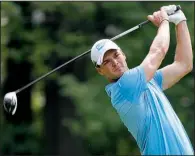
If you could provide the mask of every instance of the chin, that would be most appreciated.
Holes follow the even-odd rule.
[[[121,77],[124,73],[126,71],[125,68],[120,68],[114,72],[112,72],[112,79],[117,79]]]
[[[120,69],[116,71],[117,76],[118,75],[122,75],[125,71],[125,69],[124,68],[120,68]]]
[[[118,72],[114,74],[116,79],[121,77],[123,75],[124,71],[118,71]]]

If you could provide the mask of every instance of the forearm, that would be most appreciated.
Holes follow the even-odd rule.
[[[183,21],[177,25],[176,28],[176,35],[177,41],[176,52],[174,60],[176,62],[178,62],[185,66],[186,66],[187,69],[191,70],[193,65],[193,57],[191,41],[189,32],[188,27],[186,21]]]
[[[170,41],[170,37],[169,22],[165,20],[164,20],[159,27],[157,34],[154,40],[153,41],[152,46],[151,44],[150,50],[152,53],[156,51],[160,51],[164,53],[165,54],[167,53],[169,46]]]
[[[151,80],[151,79],[154,75],[156,71],[159,67],[161,65],[162,61],[164,58],[168,50],[170,37],[169,30],[169,22],[167,21],[163,21],[160,26],[158,30],[158,32],[150,48],[150,50],[148,54],[144,60],[141,64],[144,68],[145,74],[146,72],[146,77],[147,81]]]

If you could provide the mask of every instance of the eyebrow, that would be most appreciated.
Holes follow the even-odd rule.
[[[117,51],[113,52],[113,55],[120,54],[118,53],[120,52]],[[103,60],[103,63],[107,61],[108,61],[108,59],[104,59],[106,60]]]

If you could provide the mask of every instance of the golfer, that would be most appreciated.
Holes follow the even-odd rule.
[[[110,82],[105,88],[108,95],[111,99],[112,106],[115,108],[125,126],[135,139],[142,155],[193,155],[194,153],[193,148],[186,132],[181,122],[172,107],[169,101],[163,91],[171,87],[192,70],[193,66],[192,46],[185,15],[181,10],[170,16],[166,14],[174,11],[175,5],[170,5],[168,6],[161,7],[160,11],[153,12],[153,15],[149,15],[148,18],[154,25],[158,27],[157,33],[152,43],[147,55],[141,64],[133,68],[129,69],[126,61],[126,57],[120,47],[110,40],[106,39],[98,40],[93,46],[91,50],[91,58],[97,69],[98,73],[105,77]],[[177,43],[175,55],[173,63],[162,68],[158,69],[166,55],[169,47],[170,39],[170,32],[169,23],[175,23],[176,31],[176,35]]]

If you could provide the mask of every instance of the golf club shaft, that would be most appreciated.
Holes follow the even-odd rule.
[[[113,41],[131,32],[132,32],[137,29],[142,27],[144,25],[150,22],[148,19],[147,21],[145,21],[134,27],[129,29],[122,33],[110,39],[111,40]]]
[[[68,64],[73,62],[89,53],[90,53],[91,49],[90,49],[85,52],[77,56],[70,60],[59,66],[47,73],[33,81],[19,89],[15,91],[16,94],[27,88],[32,85],[36,83],[42,79],[46,77],[54,72]],[[147,20],[143,22],[134,27],[129,29],[122,33],[110,39],[111,40],[113,41],[123,36],[136,30],[149,23],[151,21]],[[175,12],[181,9],[182,8],[178,5],[175,11]]]
[[[19,89],[14,92],[18,93],[32,85],[37,82],[51,74],[59,69],[72,62],[75,61],[80,58],[84,56],[89,53],[90,53],[91,49],[88,50],[80,55],[77,56],[61,65],[57,67],[51,71],[40,77],[30,83]],[[110,39],[111,40],[113,41],[133,31],[139,28],[145,24],[149,23],[148,19],[147,21],[143,22],[136,26],[132,28],[131,28],[124,32]]]
[[[85,52],[77,56],[61,65],[52,70],[44,75],[38,78],[30,83],[19,89],[15,91],[16,93],[16,94],[27,88],[35,83],[36,83],[42,79],[46,77],[54,72],[70,63],[71,63],[84,56],[89,53],[90,53],[91,49],[90,49]],[[124,32],[110,39],[111,40],[113,41],[129,33],[134,31],[135,30],[148,23],[149,23],[148,19],[147,21],[143,22],[136,26],[132,28],[131,28]]]

